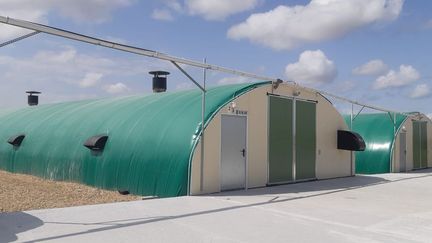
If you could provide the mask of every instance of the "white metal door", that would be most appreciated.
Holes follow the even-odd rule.
[[[246,142],[247,120],[245,116],[222,115],[221,126],[221,190],[226,190],[241,189],[245,188],[246,184]]]
[[[400,168],[400,172],[406,172],[406,159],[407,155],[406,142],[406,133],[402,132],[404,133],[400,133]]]

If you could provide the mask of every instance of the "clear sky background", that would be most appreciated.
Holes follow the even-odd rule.
[[[432,0],[285,0],[145,0],[0,0],[0,15],[29,20],[101,38],[163,52],[180,57],[197,60],[207,59],[209,63],[297,82],[304,85],[324,90],[359,101],[401,111],[418,111],[432,115],[432,72],[431,68],[432,42]],[[79,43],[41,34],[0,49],[0,110],[26,106],[26,90],[42,90],[41,103],[48,103],[116,96],[151,93],[151,77],[147,72],[153,70],[166,70],[172,72],[168,81],[168,90],[190,89],[194,87],[184,76],[169,63],[158,60]],[[214,85],[256,81],[212,72],[208,76],[208,85]],[[0,26],[0,42],[28,33],[18,28]],[[202,80],[202,70],[186,67],[197,80]],[[336,103],[339,110],[346,112],[349,106]]]

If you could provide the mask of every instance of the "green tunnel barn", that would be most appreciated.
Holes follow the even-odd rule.
[[[365,141],[366,145],[366,150],[362,152],[356,152],[355,157],[355,164],[356,173],[363,174],[370,174],[396,172],[403,172],[418,169],[426,168],[432,166],[432,124],[430,119],[422,113],[412,113],[412,116],[398,115],[394,116],[388,113],[364,113],[355,117],[353,121],[353,130],[361,135]],[[345,116],[346,124],[350,124],[351,120],[350,116]]]
[[[354,174],[350,151],[337,149],[337,130],[349,130],[343,118],[326,98],[319,94],[288,84],[280,84],[277,88],[268,82],[220,86],[208,89],[206,96],[204,147],[204,153],[201,153],[201,90],[193,90],[159,93],[137,96],[34,106],[0,114],[0,169],[16,173],[24,173],[54,180],[72,181],[110,190],[126,190],[134,194],[167,197],[218,192],[225,190],[253,188],[282,183],[349,176]]]

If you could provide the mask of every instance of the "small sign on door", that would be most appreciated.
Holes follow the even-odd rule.
[[[235,114],[238,115],[247,115],[247,111],[239,110],[235,110]]]

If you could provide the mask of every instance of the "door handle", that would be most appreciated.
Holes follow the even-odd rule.
[[[245,157],[246,153],[246,151],[247,150],[243,149],[240,151],[242,152],[242,156]]]

